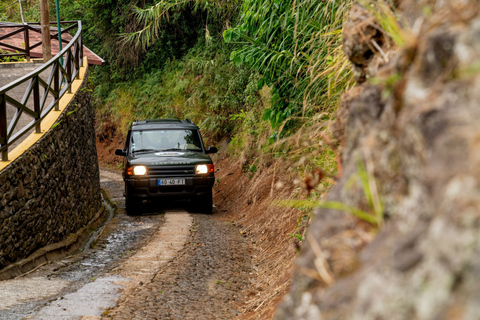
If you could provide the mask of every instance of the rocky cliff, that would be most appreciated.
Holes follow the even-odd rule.
[[[405,0],[389,2],[389,14],[379,1],[363,2],[352,7],[349,20],[344,23],[344,50],[355,70],[357,86],[345,94],[335,123],[332,128],[341,148],[344,173],[329,195],[329,199],[369,212],[372,204],[364,186],[355,178],[363,164],[369,176],[369,192],[382,204],[384,224],[379,220],[379,227],[369,225],[349,213],[336,210],[318,209],[306,243],[298,259],[292,288],[275,315],[280,319],[480,319],[480,160],[480,7],[480,2],[472,0]]]

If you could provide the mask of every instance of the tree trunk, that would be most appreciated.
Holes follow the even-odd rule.
[[[52,58],[51,47],[50,27],[49,14],[49,7],[48,0],[40,0],[41,18],[42,45],[43,61],[46,62]]]

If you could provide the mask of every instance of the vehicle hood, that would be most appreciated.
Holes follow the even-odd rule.
[[[158,151],[160,152],[145,153],[135,154],[134,157],[130,156],[127,158],[129,163],[132,165],[173,165],[171,166],[180,165],[190,165],[205,163],[213,163],[209,155],[200,152],[182,151]]]

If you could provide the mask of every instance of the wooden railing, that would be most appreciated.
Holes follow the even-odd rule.
[[[50,111],[54,109],[58,111],[60,98],[67,92],[71,93],[71,85],[74,80],[80,76],[80,69],[83,65],[83,55],[82,28],[81,21],[63,22],[63,24],[73,24],[61,31],[63,33],[78,27],[78,29],[75,35],[65,48],[49,61],[34,71],[5,86],[0,89],[0,152],[2,161],[8,161],[8,148],[14,143],[28,133],[31,129],[35,128],[36,133],[41,133],[41,122]],[[31,46],[25,41],[25,49],[20,48],[0,42],[0,46],[4,46],[23,53],[13,54],[8,54],[5,56],[25,55],[29,54],[32,49],[42,44],[37,42]],[[14,90],[25,83],[29,84],[28,85],[21,100],[14,99],[10,93]],[[28,31],[33,29],[30,24],[25,24],[22,31],[16,30],[4,36],[0,37],[0,40],[23,31],[26,39],[28,39]],[[18,122],[23,113],[32,118],[31,122],[16,131]],[[7,106],[9,105],[14,108],[15,112],[9,124],[7,122]],[[48,78],[42,79],[39,75],[46,71],[51,68]],[[33,93],[33,105],[27,106]],[[47,105],[47,100],[50,97],[54,99]],[[52,38],[59,37],[57,32]]]
[[[30,33],[33,32],[41,35],[40,23],[27,23],[23,24],[13,23],[1,23],[1,29],[12,29],[12,31],[4,35],[0,36],[0,47],[13,52],[9,53],[1,53],[0,58],[20,56],[25,56],[28,61],[31,57],[31,51],[41,45],[43,41],[37,41],[36,43],[30,44]],[[4,41],[19,33],[23,33],[24,42],[22,47],[19,47]],[[64,34],[78,27],[77,21],[65,21],[60,23],[67,26],[61,29],[61,34]],[[58,39],[58,29],[56,33],[51,34],[51,39]],[[67,39],[62,39],[62,43],[69,43]],[[51,22],[50,25],[56,25],[56,22]]]

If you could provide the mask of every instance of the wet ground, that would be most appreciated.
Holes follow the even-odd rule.
[[[240,313],[243,290],[250,284],[250,253],[241,234],[230,222],[222,220],[222,216],[214,211],[214,215],[204,215],[186,211],[185,207],[193,207],[187,203],[171,202],[165,206],[155,203],[142,207],[138,216],[126,216],[124,207],[123,183],[118,172],[110,170],[102,170],[101,178],[102,186],[118,208],[118,212],[100,232],[90,248],[83,253],[55,263],[51,263],[17,279],[0,282],[0,319],[110,319],[229,319]]]

